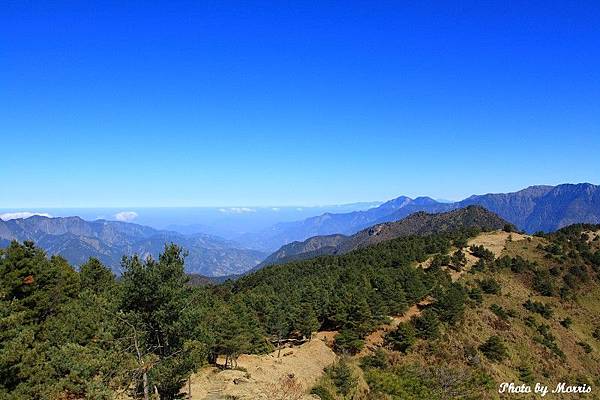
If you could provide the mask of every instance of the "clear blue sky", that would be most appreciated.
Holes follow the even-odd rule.
[[[569,2],[389,2],[281,2],[174,1],[164,2],[4,2],[0,11],[0,207],[294,205],[325,204],[388,199],[401,194],[456,199],[475,193],[511,191],[533,184],[600,181],[600,4],[597,0]]]

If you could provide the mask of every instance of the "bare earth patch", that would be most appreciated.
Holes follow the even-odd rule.
[[[334,332],[320,332],[312,340],[294,348],[286,348],[281,351],[281,357],[277,357],[277,351],[267,355],[241,355],[238,360],[238,370],[223,370],[213,367],[205,367],[192,376],[192,399],[225,399],[229,396],[237,399],[272,400],[306,400],[316,398],[306,394],[323,373],[324,368],[336,361],[336,354],[326,345],[326,340],[332,340]]]
[[[508,241],[517,242],[528,239],[526,238],[530,236],[517,233],[510,233],[502,231],[495,231],[491,232],[485,232],[469,240],[467,249],[464,251],[467,261],[466,265],[461,271],[457,271],[450,269],[449,272],[453,281],[457,281],[465,272],[469,271],[474,264],[478,261],[478,258],[474,256],[468,251],[468,247],[473,246],[483,246],[492,252],[496,258],[500,257],[505,249]]]
[[[502,231],[495,231],[493,232],[489,232],[483,233],[468,241],[468,246],[475,245],[482,245],[489,250],[493,252],[496,257],[499,257],[504,249],[507,241],[510,237],[513,241],[517,241],[524,240],[529,236],[517,233],[510,233]]]
[[[582,234],[586,234],[588,235],[588,239],[587,242],[591,244],[593,242],[599,240],[600,236],[600,230],[596,231],[586,230],[588,231],[583,231]]]

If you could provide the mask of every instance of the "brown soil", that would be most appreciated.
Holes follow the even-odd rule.
[[[237,399],[270,400],[297,400],[314,399],[314,396],[305,395],[322,374],[325,367],[331,364],[336,360],[336,356],[326,342],[333,339],[334,332],[320,332],[310,341],[296,347],[282,349],[280,358],[277,351],[267,355],[243,355],[238,358],[238,369],[232,370],[222,370],[215,367],[207,367],[192,376],[192,399],[225,399],[229,396]]]

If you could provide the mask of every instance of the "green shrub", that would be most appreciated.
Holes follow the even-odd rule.
[[[516,232],[516,228],[511,224],[505,224],[503,228],[503,231],[509,233]]]
[[[314,395],[316,395],[322,400],[336,400],[335,396],[326,388],[324,386],[318,385],[320,386],[313,387],[310,393]]]
[[[530,384],[533,383],[535,378],[533,373],[530,367],[525,365],[524,365],[517,367],[517,371],[519,372],[519,378],[522,382]]]
[[[553,315],[553,311],[550,305],[528,299],[523,305],[528,311],[534,312],[539,314],[546,319],[550,319]]]
[[[560,321],[560,324],[564,327],[568,329],[572,324],[572,319],[570,317],[566,317],[566,318]]]
[[[418,337],[424,339],[434,339],[439,337],[439,333],[440,321],[437,315],[434,311],[430,309],[426,309],[420,316],[413,318],[412,323]]]
[[[530,315],[529,315],[525,317],[524,320],[525,325],[531,327],[535,328],[537,326],[536,321],[534,317]]]
[[[533,282],[533,288],[539,293],[544,296],[554,296],[556,293],[556,289],[553,283],[549,273],[546,271],[536,271],[534,275]]]
[[[385,336],[385,341],[386,345],[390,346],[394,350],[399,351],[405,353],[414,343],[416,339],[416,334],[415,329],[412,324],[404,322],[398,325],[396,329]]]
[[[443,266],[448,266],[450,263],[450,256],[446,254],[436,254],[432,259],[430,265],[430,269],[438,269]]]
[[[351,393],[356,386],[358,382],[358,380],[354,372],[346,360],[342,359],[332,366],[327,368],[326,371],[327,375],[329,376],[339,392],[343,395],[346,396]]]
[[[435,295],[437,299],[432,308],[438,315],[440,320],[449,324],[452,325],[458,322],[462,317],[464,310],[467,297],[466,289],[460,283],[452,283],[446,290],[438,292]]]
[[[467,247],[468,243],[468,242],[467,238],[463,237],[460,237],[453,240],[453,245],[459,249],[461,249]]]
[[[364,346],[364,341],[357,333],[353,331],[348,329],[344,329],[339,332],[335,339],[334,347],[336,351],[342,353],[355,354],[361,351]]]
[[[465,253],[461,250],[458,250],[452,254],[451,259],[451,267],[457,271],[461,271],[464,266],[465,266],[467,261]]]
[[[495,315],[504,320],[507,320],[509,316],[505,309],[497,304],[493,303],[495,304],[491,304],[489,308]]]
[[[471,252],[474,256],[489,262],[493,262],[495,258],[494,253],[487,249],[482,245],[474,245],[469,248]]]
[[[587,353],[591,353],[592,351],[592,347],[588,343],[581,341],[576,343],[582,347],[586,354]]]
[[[477,369],[465,368],[454,365],[422,365],[416,364],[399,366],[386,370],[369,370],[364,374],[371,393],[370,399],[434,400],[450,399],[457,398],[457,393],[464,399],[476,399],[487,398],[486,394],[496,386],[491,378]]]
[[[592,333],[592,337],[595,339],[600,341],[600,326],[597,326]]]
[[[389,366],[389,362],[388,357],[386,353],[383,349],[379,348],[371,355],[365,356],[360,360],[360,364],[361,368],[366,369],[371,368],[384,369]]]
[[[490,360],[496,362],[500,362],[504,360],[508,355],[508,351],[501,338],[497,336],[492,336],[485,342],[479,346],[479,350]]]
[[[471,269],[471,272],[474,273],[480,272],[484,272],[486,268],[486,263],[484,259],[478,259]]]
[[[415,370],[404,367],[394,371],[370,369],[365,374],[365,378],[368,384],[374,399],[397,399],[416,400],[420,399],[437,400],[441,399],[439,395],[428,380],[422,378]]]
[[[479,287],[474,287],[476,288],[471,288],[468,293],[468,297],[478,306],[483,302],[483,298],[482,291]]]
[[[565,355],[563,352],[555,341],[555,336],[551,333],[550,326],[546,324],[542,324],[537,327],[537,331],[541,336],[534,337],[534,340],[541,344],[545,346],[558,356],[559,358],[564,359]]]
[[[479,280],[478,283],[483,292],[487,294],[500,294],[501,292],[501,286],[495,279],[491,278],[485,278],[487,279]]]

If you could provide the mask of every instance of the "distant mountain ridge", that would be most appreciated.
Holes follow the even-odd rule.
[[[280,223],[258,233],[242,235],[233,242],[219,237],[199,233],[187,234],[161,230],[131,223],[100,220],[90,222],[77,217],[51,218],[40,216],[4,221],[0,220],[0,246],[6,246],[12,240],[32,240],[51,254],[59,254],[75,265],[83,263],[91,256],[96,257],[118,272],[121,256],[137,253],[143,256],[151,255],[156,256],[162,249],[165,243],[172,242],[179,244],[189,252],[187,262],[188,272],[211,276],[228,276],[243,273],[259,264],[270,253],[289,243],[293,244],[284,249],[285,257],[291,259],[307,252],[317,255],[328,253],[339,246],[343,238],[357,233],[371,226],[401,220],[416,212],[443,213],[472,205],[480,205],[527,232],[552,231],[574,223],[600,223],[600,186],[587,183],[550,186],[532,186],[516,192],[475,195],[454,203],[440,202],[428,197],[411,198],[402,196],[366,210],[343,213],[326,213],[299,221]],[[307,243],[302,243],[309,238],[314,238]]]
[[[257,268],[272,264],[277,264],[316,257],[321,255],[344,254],[357,249],[405,236],[416,235],[429,235],[435,233],[440,233],[468,228],[477,228],[486,231],[502,229],[511,224],[497,215],[478,205],[473,205],[458,209],[443,213],[431,214],[421,211],[413,214],[397,222],[389,222],[375,225],[350,236],[341,235],[319,236],[310,238],[303,242],[294,242],[284,246],[264,260]]]
[[[355,211],[347,213],[328,213],[298,221],[279,223],[258,233],[241,236],[238,240],[252,248],[267,250],[275,249],[284,244],[296,241],[302,241],[309,237],[338,234],[351,234],[372,224],[376,221],[398,210],[413,204],[420,207],[424,207],[436,203],[433,199],[426,197],[421,197],[414,199],[405,196],[401,196],[375,207],[362,211]]]
[[[31,240],[50,254],[61,255],[74,265],[80,265],[92,257],[97,258],[118,273],[121,259],[125,255],[138,254],[143,257],[151,256],[156,257],[163,250],[165,243],[173,242],[183,247],[188,253],[186,261],[186,272],[212,276],[222,276],[242,273],[258,264],[267,255],[258,251],[240,248],[237,243],[214,236],[202,234],[183,235],[175,232],[158,230],[148,227],[131,223],[104,220],[86,221],[78,217],[66,217],[52,218],[41,216],[34,216],[24,219],[0,220],[0,246],[5,246],[12,240],[24,241]]]
[[[541,230],[547,232],[556,230],[573,223],[600,223],[600,186],[587,183],[565,184],[554,186],[532,186],[516,192],[479,195],[473,195],[461,201],[450,203],[440,202],[428,197],[418,197],[414,199],[404,196],[391,200],[369,210],[338,214],[328,213],[300,221],[277,224],[252,236],[250,240],[240,240],[251,248],[276,249],[285,244],[295,241],[303,241],[310,237],[337,234],[351,235],[374,224],[397,221],[415,212],[424,211],[430,213],[445,212],[470,205],[480,205],[497,214],[520,229],[530,233]]]

